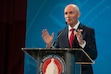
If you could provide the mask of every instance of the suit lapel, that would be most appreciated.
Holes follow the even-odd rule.
[[[65,30],[63,36],[64,34],[65,39],[64,39],[66,43],[65,44],[65,45],[68,49],[70,47],[69,44],[68,32],[68,26]]]
[[[74,38],[73,47],[77,47],[78,45],[77,37],[75,36]]]

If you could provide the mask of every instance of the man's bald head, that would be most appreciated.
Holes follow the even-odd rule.
[[[65,9],[69,7],[76,9],[78,11],[79,11],[79,7],[77,5],[73,4],[70,4],[66,6]]]

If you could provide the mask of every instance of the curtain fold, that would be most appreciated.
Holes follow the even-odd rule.
[[[23,47],[25,47],[25,32],[26,28],[25,30],[26,24],[26,6],[27,1],[25,0],[1,0],[0,3],[0,74],[23,74],[24,68],[24,54],[22,50],[20,49]]]

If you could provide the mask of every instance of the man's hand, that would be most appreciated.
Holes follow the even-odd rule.
[[[54,33],[53,32],[50,36],[49,34],[47,30],[48,29],[43,29],[42,33],[42,37],[44,41],[46,44],[47,48],[50,48],[51,47],[52,41],[54,37]]]
[[[83,45],[84,43],[83,37],[81,32],[84,31],[82,29],[78,29],[76,32],[76,36],[78,41],[80,45]]]

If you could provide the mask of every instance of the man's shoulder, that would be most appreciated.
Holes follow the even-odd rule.
[[[80,22],[79,28],[86,30],[94,30],[94,28],[88,26],[81,23]]]

